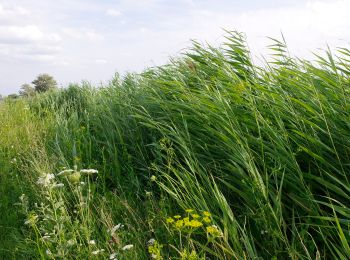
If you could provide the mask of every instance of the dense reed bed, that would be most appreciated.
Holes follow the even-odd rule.
[[[235,32],[227,32],[226,42],[218,48],[195,43],[184,55],[164,66],[148,69],[140,74],[116,75],[105,87],[95,88],[86,83],[20,100],[3,102],[0,106],[0,161],[1,219],[0,256],[9,257],[84,259],[288,259],[350,259],[350,206],[350,51],[341,47],[333,54],[328,50],[309,61],[290,56],[284,41],[271,40],[269,62],[259,66],[254,64],[242,34]]]

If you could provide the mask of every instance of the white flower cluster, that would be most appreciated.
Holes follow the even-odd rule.
[[[84,174],[88,174],[89,175],[98,173],[98,170],[92,169],[82,169],[81,168],[80,173]]]
[[[74,169],[65,169],[58,173],[57,176],[63,177],[67,177],[68,181],[74,184],[79,184],[84,185],[85,183],[81,181],[82,174],[83,175],[90,175],[97,174],[98,172],[98,170],[92,169],[84,169],[78,170],[76,165],[75,167],[74,165]]]
[[[134,246],[135,245],[129,244],[127,245],[125,245],[122,249],[123,251],[132,249]]]
[[[64,184],[62,183],[58,183],[54,181],[55,179],[55,175],[53,174],[47,173],[43,173],[38,179],[36,183],[44,187],[55,188],[60,188],[64,187]]]
[[[124,227],[124,225],[120,223],[118,224],[111,229],[110,232],[111,236],[113,236],[117,230],[118,230]]]
[[[37,184],[41,185],[45,187],[47,187],[51,185],[51,181],[55,178],[55,175],[54,174],[46,173],[48,174],[43,174],[42,176],[38,178],[37,183]]]

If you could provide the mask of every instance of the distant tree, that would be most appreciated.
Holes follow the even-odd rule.
[[[19,92],[20,96],[25,97],[27,97],[35,95],[35,88],[33,87],[29,84],[26,83],[21,86],[21,90]]]
[[[16,94],[15,94],[11,94],[6,97],[9,99],[16,99],[20,96]]]
[[[47,74],[40,74],[32,83],[34,86],[36,92],[45,92],[51,89],[53,89],[57,88],[57,83],[51,75]]]

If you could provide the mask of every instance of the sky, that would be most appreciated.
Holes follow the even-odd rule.
[[[272,42],[266,37],[281,38],[281,31],[287,41],[291,54],[312,59],[312,52],[327,48],[327,43],[331,48],[340,47],[349,47],[350,39],[350,0],[253,0],[249,1],[235,0],[218,0],[214,1],[204,0],[179,0],[175,1],[165,0],[0,0],[0,94],[5,95],[18,92],[22,84],[32,82],[40,73],[49,73],[54,77],[60,86],[64,87],[71,83],[78,83],[84,80],[99,85],[111,79],[115,73],[140,72],[146,68],[164,64],[172,57],[182,55],[191,45],[191,39],[217,46],[224,41],[225,33],[223,29],[245,32],[252,55],[258,59],[263,55],[268,55],[267,45]]]

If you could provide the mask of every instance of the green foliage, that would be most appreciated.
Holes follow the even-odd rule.
[[[25,97],[30,97],[35,95],[35,88],[34,88],[29,84],[24,84],[21,86],[21,90],[19,92],[20,96]]]
[[[32,99],[0,103],[1,122],[10,122],[0,126],[0,148],[4,155],[0,159],[6,166],[0,176],[15,170],[25,176],[21,183],[36,190],[37,196],[28,190],[30,206],[22,221],[29,220],[36,224],[36,230],[25,225],[18,229],[4,218],[1,225],[11,226],[36,246],[36,253],[44,257],[50,257],[47,252],[58,255],[57,248],[66,248],[64,258],[93,258],[95,250],[102,257],[115,256],[122,259],[147,259],[153,254],[160,259],[179,257],[183,259],[197,259],[201,257],[224,259],[313,259],[326,258],[349,259],[350,183],[348,173],[350,169],[350,108],[350,51],[342,48],[334,55],[328,50],[313,62],[291,57],[284,41],[272,39],[272,60],[261,67],[253,64],[242,34],[228,31],[226,43],[219,49],[195,43],[185,56],[164,66],[146,70],[141,75],[129,74],[121,79],[117,74],[107,87],[93,88],[87,84],[38,95]],[[65,192],[48,194],[47,188],[36,183],[43,173],[58,173],[62,167],[88,168],[97,169],[99,173],[90,179],[90,189],[81,188],[79,195],[76,189],[83,177],[76,173],[65,180]],[[190,228],[182,230],[174,228],[175,214],[189,208],[211,214],[210,225],[190,219],[194,232]],[[55,226],[45,221],[45,214],[56,209],[60,211]],[[9,148],[14,143],[20,153],[15,168],[10,162],[13,155]],[[60,238],[48,244],[41,238],[50,231]],[[76,204],[91,197],[81,214],[77,213]],[[124,229],[111,234],[107,232],[118,223],[124,224]],[[38,209],[33,202],[44,203],[44,208]],[[56,229],[61,223],[63,227],[59,236]],[[209,237],[208,232],[216,235],[215,240]],[[17,188],[14,196],[21,194]],[[15,218],[21,223],[19,213]],[[166,223],[170,215],[173,221]]]
[[[39,76],[31,83],[34,85],[35,91],[41,93],[41,92],[45,92],[49,90],[57,88],[57,83],[53,77],[51,75],[47,74],[44,73],[44,74],[37,75]]]

